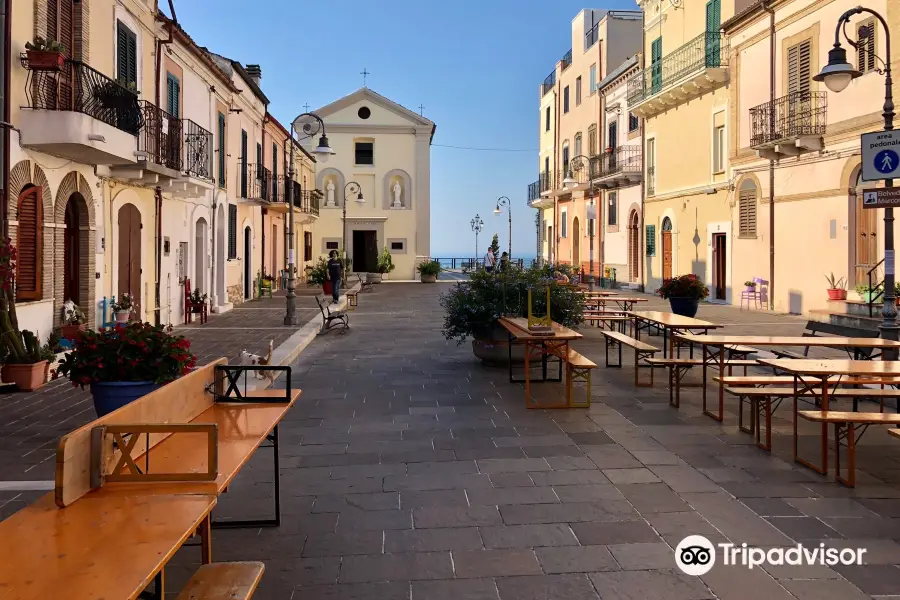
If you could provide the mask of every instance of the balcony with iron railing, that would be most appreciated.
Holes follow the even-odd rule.
[[[292,202],[296,211],[316,216],[319,216],[319,202],[321,195],[320,190],[302,190],[300,183],[288,178],[285,174],[274,177],[270,176],[271,188],[269,194],[267,208],[272,211],[286,213],[289,209],[289,202]]]
[[[650,117],[721,86],[727,82],[728,72],[729,41],[726,35],[720,32],[705,32],[629,78],[626,91],[629,108],[638,117]]]
[[[553,189],[553,182],[554,180],[553,173],[548,171],[540,173],[539,178],[540,193],[545,194],[551,192]]]
[[[321,194],[320,190],[298,190],[294,197],[294,207],[303,213],[318,217],[320,204]],[[299,189],[299,184],[296,185]]]
[[[272,182],[270,170],[264,166],[259,164],[242,165],[240,176],[240,198],[259,203],[265,203],[270,201],[272,190]]]
[[[827,115],[827,94],[823,92],[800,91],[790,93],[773,101],[767,102],[750,109],[751,133],[750,146],[755,149],[760,157],[775,160],[823,149]]]
[[[566,70],[572,63],[572,49],[569,49],[563,56],[561,59],[561,71]]]
[[[625,145],[610,149],[599,157],[599,173],[592,179],[600,187],[611,189],[632,185],[639,182],[643,176],[642,145]]]
[[[206,180],[212,180],[213,176],[212,160],[213,146],[213,134],[190,119],[181,119],[181,129],[183,137],[183,148],[184,156],[182,164],[183,172],[190,177]]]
[[[156,167],[174,172],[173,177],[179,176],[183,168],[184,160],[183,146],[184,142],[182,120],[170,114],[166,111],[150,102],[142,100],[139,103],[143,124],[138,135],[138,152],[139,158],[145,161],[152,170]]]
[[[547,76],[542,83],[541,88],[542,92],[542,96],[545,95],[554,88],[556,81],[556,73],[555,69]]]
[[[529,184],[527,190],[527,204],[530,205],[535,201],[540,199],[541,197],[540,181],[538,180],[533,183]]]
[[[136,93],[81,61],[66,60],[58,70],[39,70],[28,64],[27,56],[23,54],[21,58],[22,65],[28,70],[25,86],[27,109],[22,111],[21,130],[22,145],[86,164],[100,165],[135,164],[136,137],[143,127],[143,115]]]

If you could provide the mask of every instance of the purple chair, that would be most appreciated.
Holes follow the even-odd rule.
[[[762,305],[762,309],[766,309],[768,305],[768,281],[754,276],[753,281],[756,285],[752,291],[747,289],[743,290],[741,294],[740,309],[743,310],[745,299],[747,302],[747,307],[749,311],[752,301],[758,310]]]

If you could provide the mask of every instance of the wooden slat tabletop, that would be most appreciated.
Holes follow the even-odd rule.
[[[583,336],[579,333],[555,322],[552,323],[552,327],[553,335],[533,335],[528,331],[528,319],[517,317],[501,317],[498,322],[513,335],[518,340],[545,340],[549,341],[560,340],[572,340],[581,339]]]
[[[759,359],[760,366],[770,366],[792,374],[817,376],[838,375],[865,376],[888,375],[900,375],[900,362],[896,361],[866,360],[824,360],[802,359]]]
[[[677,328],[718,328],[722,326],[707,321],[686,317],[672,313],[660,311],[630,311],[628,314],[643,320],[655,323],[666,327]]]
[[[895,347],[900,348],[900,342],[876,338],[849,338],[833,336],[828,337],[822,336],[807,337],[797,336],[760,336],[710,335],[678,334],[679,339],[697,344],[716,345],[726,345],[739,344],[753,346],[798,346],[878,348]]]

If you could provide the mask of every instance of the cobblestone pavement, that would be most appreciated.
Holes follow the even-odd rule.
[[[37,491],[3,491],[3,481],[45,481],[53,479],[55,448],[60,437],[95,418],[90,391],[73,388],[67,379],[59,379],[35,392],[0,395],[0,518],[11,514],[40,495]],[[266,353],[270,339],[278,346],[300,327],[283,327],[285,297],[276,293],[274,298],[249,302],[221,315],[210,315],[208,323],[201,326],[197,320],[191,325],[176,327],[177,332],[189,338],[200,365],[225,355],[233,362],[238,362],[241,350],[257,353]],[[297,303],[301,326],[313,318],[319,318],[319,312],[312,297],[315,290],[304,288],[298,290]]]
[[[485,369],[473,358],[470,347],[443,341],[437,295],[445,286],[390,284],[362,296],[349,333],[320,338],[300,356],[292,379],[304,394],[281,428],[283,525],[276,529],[215,531],[215,560],[264,560],[267,566],[257,598],[319,600],[542,600],[859,599],[900,594],[900,447],[879,429],[868,434],[859,450],[859,486],[852,491],[793,463],[789,454],[790,414],[780,413],[774,454],[765,454],[737,429],[733,412],[722,425],[700,414],[697,389],[685,391],[680,410],[669,408],[666,388],[635,389],[631,370],[596,369],[591,409],[545,411],[524,409],[522,385],[508,383],[506,370]],[[688,534],[769,548],[803,544],[867,548],[867,565],[854,567],[790,566],[747,569],[719,565],[702,578],[685,576],[675,569],[673,548]],[[260,453],[218,504],[217,517],[263,517],[271,512],[271,455]],[[727,331],[739,333],[800,333],[804,319],[704,305],[699,316],[728,325]],[[200,562],[198,550],[181,551],[166,575],[176,591]],[[585,328],[586,338],[575,346],[602,365],[602,347],[596,332]],[[545,384],[540,394],[561,394],[561,384]]]

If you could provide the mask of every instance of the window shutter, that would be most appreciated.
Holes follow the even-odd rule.
[[[658,92],[662,84],[662,71],[661,67],[662,49],[662,39],[659,37],[651,43],[651,82],[652,92],[654,93]]]
[[[706,6],[706,28],[707,32],[718,33],[721,26],[721,15],[720,0],[710,0]]]
[[[136,34],[132,31],[119,20],[117,23],[117,78],[119,82],[126,86],[130,83],[137,83],[137,51],[136,47],[137,43]]]
[[[218,113],[218,177],[219,187],[225,188],[226,151],[225,136],[226,131],[225,124],[225,118],[222,113]]]
[[[180,106],[179,102],[180,96],[180,83],[177,77],[171,74],[167,74],[167,110],[169,114],[175,117],[180,117]]]
[[[304,232],[304,261],[312,261],[312,232]]]
[[[18,300],[41,300],[42,266],[41,252],[42,246],[42,215],[41,192],[40,188],[32,187],[22,193],[18,201],[18,233],[17,246],[18,256],[16,278],[16,296]]]
[[[647,225],[645,234],[646,238],[645,243],[647,256],[656,256],[656,250],[655,229],[655,225]]]
[[[803,92],[810,92],[811,83],[811,40],[806,40],[793,46],[788,49],[788,93]]]
[[[874,22],[871,21],[859,26],[857,31],[858,35],[858,44],[857,48],[858,56],[858,70],[864,73],[875,69],[875,29]]]
[[[241,176],[240,185],[241,197],[246,198],[247,196],[247,167],[248,159],[247,155],[248,149],[248,138],[246,130],[242,130],[241,135]]]
[[[740,235],[752,236],[756,236],[757,207],[756,188],[746,190],[741,190],[739,197],[739,227]]]
[[[256,150],[256,161],[257,165],[263,165],[262,146],[260,143],[257,143]]]
[[[237,256],[237,206],[232,204],[228,206],[229,211],[228,216],[229,219],[228,224],[228,259],[235,259]]]

